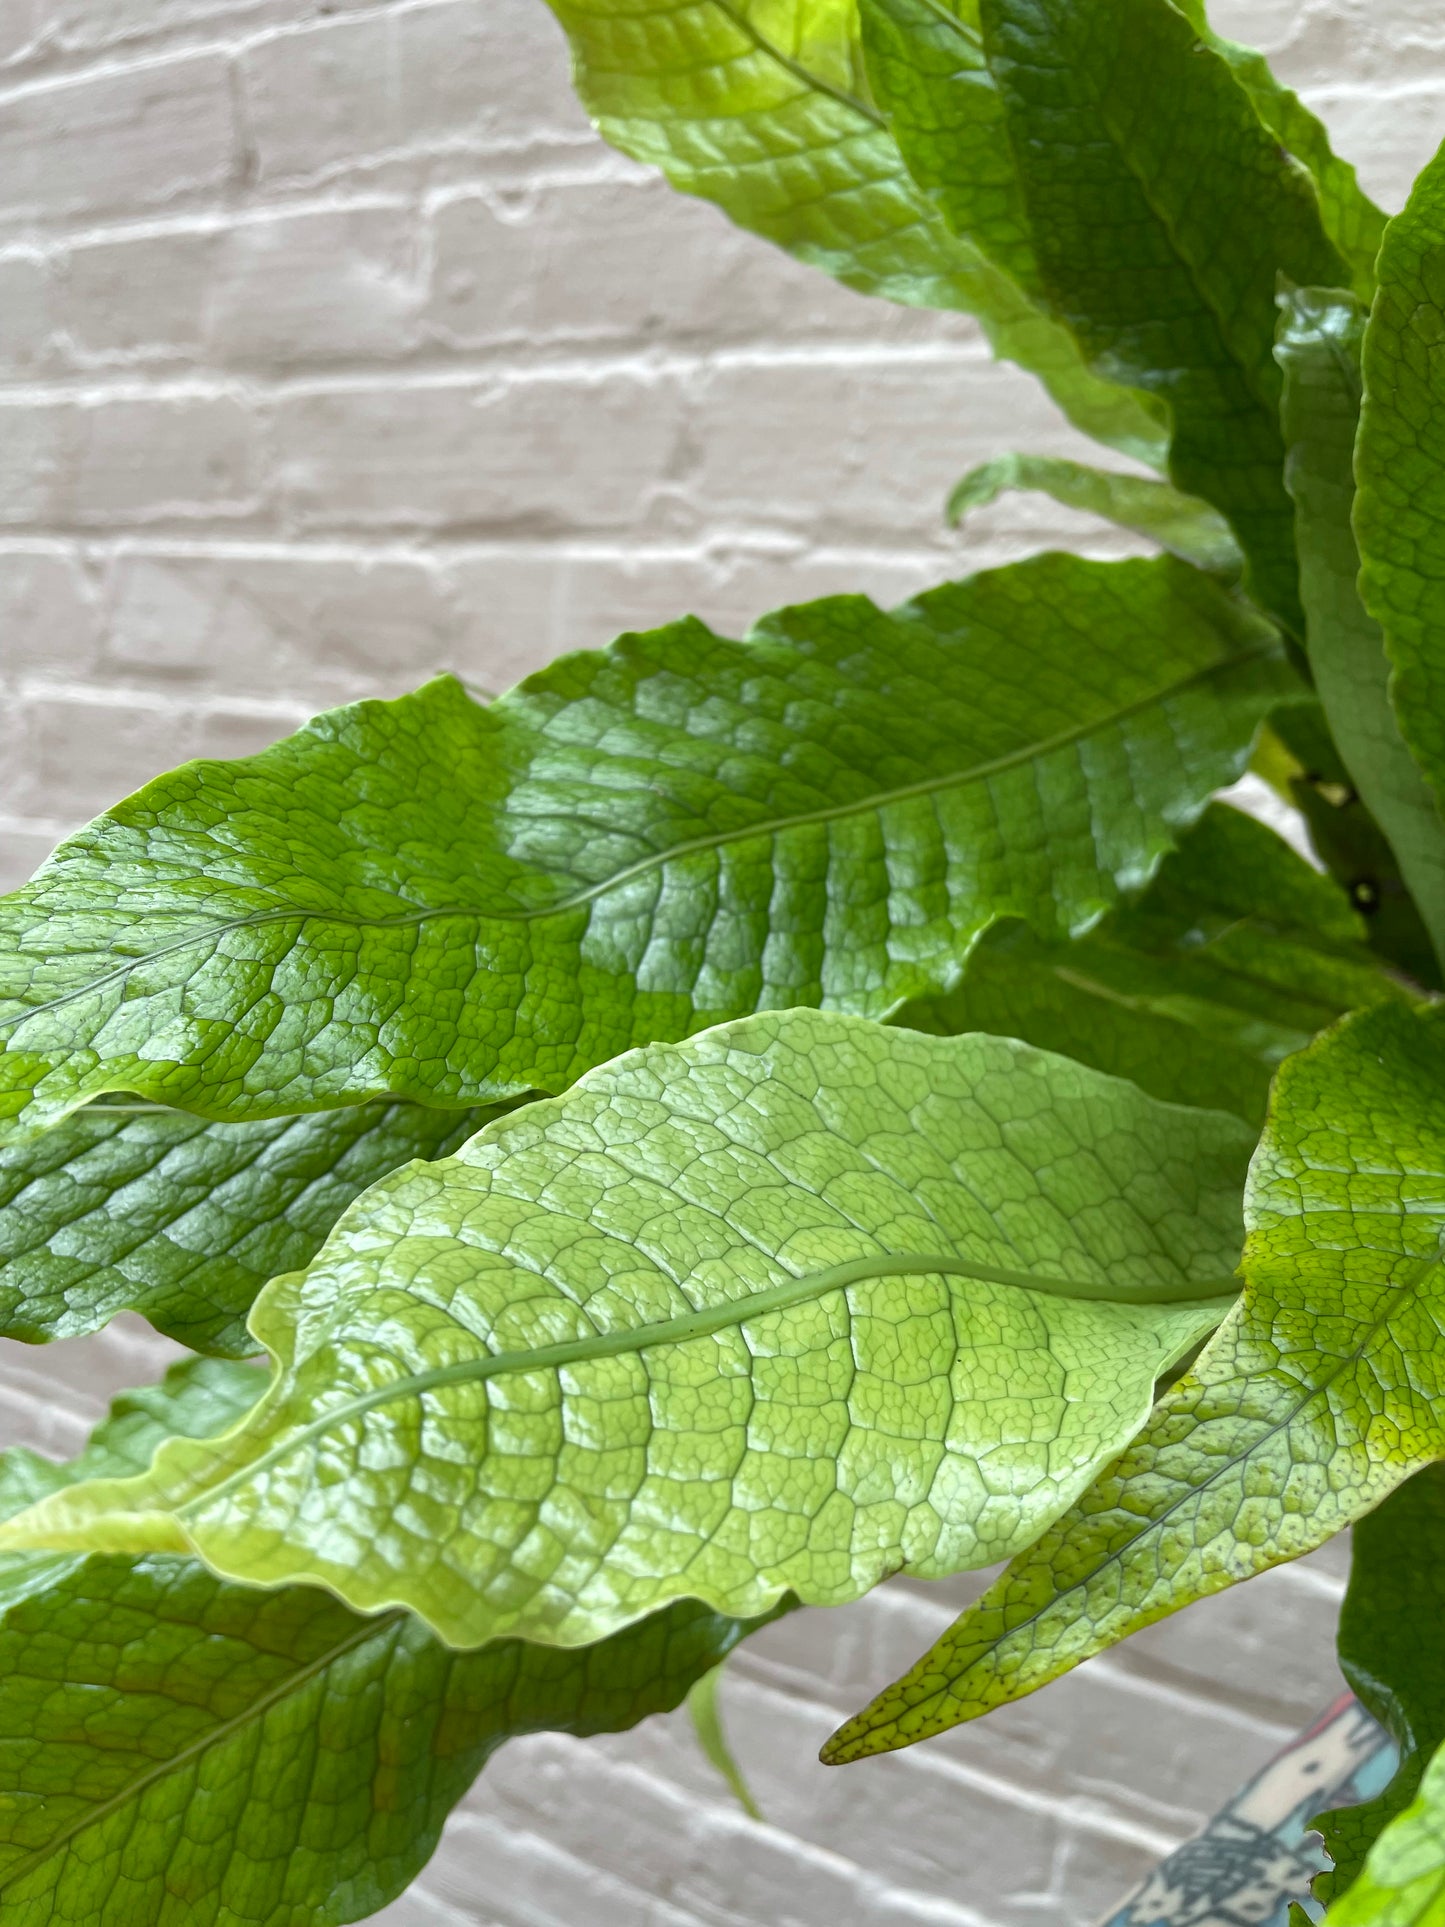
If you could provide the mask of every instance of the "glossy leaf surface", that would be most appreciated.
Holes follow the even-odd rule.
[[[1011,453],[994,459],[968,473],[949,495],[947,516],[955,524],[1009,490],[1040,491],[1068,508],[1089,513],[1143,535],[1184,560],[1233,579],[1243,566],[1239,549],[1225,519],[1205,503],[1185,495],[1162,480],[1107,471],[1062,458]]]
[[[1277,281],[1326,286],[1346,280],[1346,269],[1322,230],[1314,189],[1260,121],[1229,65],[1166,0],[980,0],[988,65],[1002,98],[1041,275],[1055,313],[1079,340],[1091,362],[1167,401],[1173,426],[1169,470],[1176,487],[1208,502],[1227,518],[1247,558],[1254,594],[1298,632],[1299,622],[1291,506],[1282,485],[1278,371],[1272,357]]]
[[[1389,667],[1382,633],[1361,602],[1357,585],[1359,559],[1350,524],[1354,497],[1353,461],[1360,406],[1359,356],[1365,317],[1348,295],[1322,290],[1298,290],[1283,296],[1277,353],[1284,375],[1282,420],[1287,446],[1286,483],[1295,502],[1302,599],[1306,614],[1310,668],[1333,736],[1359,795],[1388,839],[1406,884],[1431,934],[1437,955],[1445,959],[1445,829],[1432,794],[1400,734],[1389,694]]]
[[[718,1662],[750,1627],[684,1603],[580,1653],[501,1643],[476,1653],[454,1654],[403,1613],[361,1619],[324,1592],[297,1586],[267,1593],[226,1584],[191,1559],[102,1557],[0,1561],[0,1907],[10,1927],[253,1927],[257,1921],[321,1927],[366,1917],[401,1891],[433,1851],[446,1814],[505,1738],[546,1728],[583,1734],[619,1730],[679,1702],[692,1682]],[[0,1457],[0,1513],[85,1475],[122,1474],[144,1465],[161,1438],[238,1418],[266,1381],[252,1368],[201,1361],[174,1369],[163,1388],[124,1397],[78,1462],[59,1468],[21,1451]]]
[[[1139,1437],[907,1674],[831,1739],[824,1756],[837,1762],[905,1745],[1031,1692],[1097,1652],[1184,1605],[1312,1549],[1382,1500],[1411,1473],[1445,1454],[1445,1285],[1440,1248],[1445,1219],[1445,1023],[1441,1015],[1384,1005],[1347,1021],[1282,1068],[1246,1196],[1245,1296],[1190,1371],[1162,1399]]]
[[[1380,289],[1366,328],[1363,355],[1364,400],[1356,459],[1359,494],[1354,521],[1362,559],[1360,586],[1367,607],[1382,628],[1395,673],[1391,692],[1399,724],[1438,800],[1445,795],[1445,157],[1442,153],[1418,175],[1405,210],[1389,223],[1379,261]]]
[[[1324,1815],[1319,1823],[1333,1866],[1315,1880],[1316,1897],[1332,1903],[1352,1884],[1379,1832],[1412,1802],[1431,1756],[1445,1740],[1445,1660],[1437,1633],[1445,1607],[1445,1465],[1422,1469],[1354,1526],[1350,1586],[1341,1612],[1338,1643],[1342,1671],[1356,1695],[1400,1746],[1400,1767],[1384,1792],[1370,1801]]]
[[[485,709],[445,679],[408,698],[335,711],[259,757],[172,771],[65,844],[35,881],[0,905],[0,1115],[23,1127],[55,1121],[88,1096],[114,1090],[236,1121],[388,1094],[452,1105],[559,1087],[634,1043],[680,1036],[756,1008],[814,1003],[872,1015],[949,984],[978,933],[1008,915],[1054,934],[1082,931],[1147,876],[1214,789],[1240,772],[1262,714],[1296,686],[1266,626],[1215,585],[1172,559],[1105,564],[1048,556],[940,589],[886,616],[863,598],[833,598],[767,617],[746,644],[722,640],[692,620],[558,662]]]
[[[1069,333],[1031,301],[1015,279],[949,228],[928,193],[911,178],[864,71],[856,0],[568,0],[548,0],[572,43],[577,91],[602,134],[625,153],[662,170],[675,187],[715,202],[736,222],[860,291],[911,304],[976,314],[996,352],[1036,374],[1082,431],[1146,461],[1162,462],[1166,446],[1158,405],[1089,370]]]
[[[1029,1542],[1143,1423],[1156,1379],[1214,1325],[1232,1298],[1248,1128],[1224,1115],[1156,1105],[1132,1087],[1001,1038],[934,1039],[842,1016],[797,1011],[752,1017],[677,1046],[651,1046],[592,1073],[567,1094],[491,1125],[456,1156],[385,1179],[350,1210],[309,1272],[275,1281],[256,1303],[251,1328],[278,1360],[271,1395],[246,1424],[219,1441],[165,1447],[145,1479],[73,1488],[10,1524],[0,1544],[197,1552],[220,1571],[252,1581],[316,1580],[363,1609],[403,1603],[456,1645],[512,1634],[578,1645],[684,1595],[729,1612],[764,1612],[788,1592],[812,1604],[851,1601],[893,1571],[931,1577],[989,1562]]]
[[[1360,187],[1353,165],[1334,154],[1326,128],[1292,90],[1279,83],[1260,52],[1215,34],[1209,27],[1204,0],[1173,0],[1207,45],[1227,61],[1265,126],[1311,176],[1326,234],[1350,268],[1350,286],[1367,305],[1375,290],[1375,263],[1388,217]]]
[[[240,1358],[256,1352],[244,1321],[259,1289],[270,1277],[307,1264],[345,1207],[366,1187],[403,1163],[450,1153],[495,1113],[495,1109],[437,1110],[413,1104],[375,1104],[267,1121],[220,1124],[162,1107],[101,1102],[83,1108],[40,1136],[0,1146],[0,1336],[38,1342],[96,1331],[121,1310],[136,1310],[162,1332],[200,1352]]]
[[[1366,950],[1345,896],[1262,823],[1224,805],[1213,805],[1164,865],[1142,898],[1072,944],[1047,944],[1016,923],[991,932],[972,954],[961,987],[945,996],[907,1004],[894,1021],[941,1035],[977,1030],[1018,1037],[1132,1081],[1160,1100],[1228,1110],[1260,1126],[1272,1077],[1282,1060],[1352,1008],[1404,995]]]

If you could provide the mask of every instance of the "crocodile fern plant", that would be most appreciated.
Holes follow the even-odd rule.
[[[1445,1027],[1436,1003],[1445,930],[1445,159],[1387,224],[1302,104],[1185,0],[554,0],[602,134],[771,241],[866,293],[966,312],[1127,468],[1005,456],[960,485],[959,514],[1005,487],[1043,489],[1152,537],[1158,557],[1101,563],[1055,553],[944,585],[891,612],[846,595],[777,611],[736,642],[692,619],[561,660],[485,707],[452,681],[330,713],[256,758],[174,770],[73,837],[0,911],[0,1330],[32,1342],[85,1333],[130,1307],[202,1356],[117,1406],[75,1464],[0,1460],[0,1913],[17,1927],[344,1922],[374,1911],[424,1863],[449,1807],[509,1734],[616,1730],[677,1701],[769,1617],[854,1600],[885,1578],[1012,1563],[945,1638],[829,1741],[830,1762],[903,1746],[1021,1696],[1173,1609],[1306,1552],[1365,1514],[1341,1639],[1346,1671],[1403,1743],[1401,1773],[1381,1801],[1326,1821],[1337,1927],[1445,1921],[1445,1703],[1436,1629],[1445,1576]],[[1216,799],[1251,762],[1305,811],[1321,865]]]

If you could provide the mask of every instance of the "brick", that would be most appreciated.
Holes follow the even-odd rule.
[[[1213,0],[1209,10],[1210,25],[1220,34],[1272,54],[1299,34],[1302,24],[1310,19],[1315,10],[1301,4],[1301,0]],[[1336,5],[1328,10],[1336,16],[1343,10]]]
[[[57,262],[55,300],[61,326],[79,361],[90,364],[152,359],[197,359],[203,351],[209,301],[225,236],[215,231],[184,230],[96,241],[73,247]]]
[[[1324,1689],[1310,1697],[1306,1714],[1239,1710],[1196,1677],[1162,1694],[1154,1677],[1136,1677],[1105,1661],[1087,1664],[1038,1694],[930,1742],[925,1758],[940,1770],[1026,1792],[1045,1790],[1059,1800],[1111,1815],[1120,1824],[1184,1838],[1239,1785],[1246,1761],[1262,1764],[1333,1695]],[[736,1660],[729,1703],[739,1745],[750,1731],[754,1755],[782,1774],[798,1767],[766,1742],[777,1694],[829,1707],[835,1724],[913,1662],[946,1629],[947,1618],[917,1612],[891,1590],[842,1615],[821,1626],[803,1615],[752,1640]],[[1316,1664],[1321,1676],[1332,1654],[1327,1640]]]
[[[595,139],[568,83],[569,59],[565,40],[556,22],[532,0],[443,0],[443,4],[419,7],[396,16],[399,109],[407,143],[414,142],[417,127],[427,128],[429,139],[440,145],[478,147]]]
[[[73,462],[57,489],[57,510],[61,520],[119,526],[167,517],[234,516],[253,508],[259,473],[258,426],[255,412],[233,397],[187,396],[172,398],[107,398],[66,410]]]
[[[557,80],[566,69],[561,34],[538,34],[538,17],[528,0],[444,0],[442,4],[375,16],[331,18],[261,39],[244,49],[240,64],[260,180],[310,179],[361,167],[391,153],[492,147],[540,137],[578,141],[588,133],[584,115]]]
[[[1439,104],[1441,80],[1438,75],[1425,83],[1377,90],[1324,88],[1314,91],[1311,103],[1327,122],[1336,149],[1355,160],[1362,185],[1388,210],[1403,206],[1415,176],[1432,157],[1439,143]]]
[[[124,1389],[161,1378],[169,1364],[186,1355],[181,1347],[155,1333],[134,1314],[123,1313],[82,1345],[61,1344],[43,1352],[44,1366],[39,1368],[36,1348],[0,1339],[0,1398],[8,1415],[19,1405],[30,1423],[8,1429],[6,1442],[22,1443],[53,1457],[71,1457],[82,1444],[88,1431],[103,1417],[110,1399]],[[47,1409],[42,1394],[50,1392]]]
[[[349,207],[276,215],[234,224],[224,238],[213,286],[207,348],[218,363],[261,363],[275,366],[401,355],[414,343],[420,299],[417,224],[413,212],[401,205]]]
[[[901,1927],[922,1917],[935,1927],[973,1927],[974,1907],[963,1896],[892,1878],[904,1842],[919,1849],[915,1865],[922,1874],[930,1852],[922,1826],[881,1810],[856,1840],[845,1832],[821,1849],[799,1844],[826,1829],[826,1803],[846,1793],[846,1777],[819,1767],[800,1775],[791,1811],[780,1811],[768,1827],[753,1827],[726,1797],[703,1800],[681,1794],[665,1777],[610,1757],[606,1747],[585,1746],[551,1734],[512,1745],[505,1769],[478,1788],[467,1814],[485,1815],[492,1827],[524,1840],[529,1834],[554,1843],[599,1878],[599,1894],[632,1888],[638,1916],[615,1915],[610,1908],[600,1917],[610,1923],[646,1917],[644,1894],[655,1896],[702,1927]],[[880,1862],[870,1850],[890,1817],[898,1847]],[[590,1908],[561,1915],[558,1927],[596,1918]],[[578,1775],[584,1773],[594,1794],[593,1800],[577,1800]],[[968,1882],[988,1902],[981,1867]],[[997,1810],[985,1800],[979,1819],[985,1826]],[[960,1824],[956,1808],[949,1823],[948,1838]],[[792,1734],[778,1733],[778,1745],[792,1745]],[[805,1812],[804,1828],[792,1826],[799,1812]]]
[[[0,256],[0,367],[19,376],[33,372],[50,360],[53,350],[52,301],[48,266],[44,257],[32,252]]]
[[[76,554],[63,548],[0,549],[0,634],[5,638],[0,663],[8,676],[35,670],[47,674],[81,675],[95,671],[100,651],[95,594]]]
[[[6,4],[0,8],[0,62],[14,61],[30,50],[38,34],[37,11],[39,0],[6,0]]]
[[[440,339],[461,348],[542,339],[573,341],[784,340],[818,335],[928,341],[959,329],[955,320],[866,299],[756,241],[706,202],[673,193],[659,177],[630,173],[623,179],[548,182],[532,187],[503,184],[444,203],[435,216],[435,276],[427,318]]]
[[[1110,1663],[1139,1677],[1182,1685],[1203,1696],[1228,1697],[1250,1705],[1290,1726],[1302,1726],[1343,1689],[1333,1646],[1340,1594],[1323,1584],[1311,1585],[1307,1574],[1287,1567],[1271,1571],[1144,1630],[1119,1648]],[[1308,1563],[1328,1574],[1344,1553],[1344,1541],[1334,1541]]]
[[[0,524],[22,525],[45,521],[53,504],[66,457],[63,433],[67,411],[63,407],[35,404],[23,399],[0,398]]]
[[[232,106],[225,61],[214,54],[198,54],[25,88],[0,100],[0,218],[97,213],[154,207],[202,190],[219,188],[231,178],[236,159]]]
[[[944,578],[950,571],[946,557],[915,553],[857,559],[844,554],[724,545],[704,551],[657,549],[634,543],[622,550],[579,549],[558,543],[446,558],[444,565],[457,613],[451,662],[471,680],[497,691],[563,652],[605,646],[625,631],[650,629],[693,613],[725,635],[741,636],[755,618],[778,606],[844,590],[869,594],[888,607]]]
[[[271,213],[231,224],[101,240],[73,248],[62,260],[58,273],[60,324],[83,362],[180,358],[205,364],[278,366],[401,354],[412,344],[420,299],[416,270],[417,223],[402,205]]]
[[[169,30],[221,21],[234,28],[268,9],[268,0],[30,0],[48,42],[71,52],[115,47],[124,43],[153,39]]]
[[[223,693],[263,697],[279,689],[316,707],[333,706],[364,694],[401,692],[453,662],[455,616],[435,568],[425,561],[240,553],[213,555],[121,554],[112,568],[108,597],[104,663],[118,676],[151,678],[178,685],[201,683]]]
[[[923,535],[941,528],[944,501],[951,486],[967,468],[1001,450],[1041,442],[1091,460],[1099,452],[1062,427],[1043,390],[1011,365],[989,363],[965,340],[954,348],[910,359],[835,359],[825,352],[783,361],[731,360],[702,373],[691,391],[690,446],[697,451],[696,469],[685,477],[690,501],[705,506],[708,518],[801,533]]]
[[[57,839],[54,833],[43,827],[34,827],[23,821],[12,822],[0,817],[0,895],[17,889],[29,880],[51,852]],[[5,1445],[17,1442],[14,1427],[9,1427],[6,1433]]]
[[[163,771],[193,757],[234,757],[253,753],[292,730],[303,719],[300,707],[278,705],[273,711],[167,704],[99,690],[79,697],[35,696],[10,704],[15,743],[20,747],[0,772],[0,810],[19,815],[78,821],[94,816]]]
[[[707,1927],[696,1915],[643,1890],[635,1881],[610,1877],[567,1850],[565,1839],[548,1840],[499,1822],[490,1812],[476,1811],[470,1803],[450,1822],[445,1847],[406,1895],[374,1917],[373,1927],[533,1927],[639,1927]],[[478,1893],[477,1868],[487,1868],[485,1898]]]
[[[536,527],[633,528],[646,521],[676,453],[682,403],[675,381],[621,373],[584,377],[544,376],[410,385],[370,383],[286,397],[277,406],[274,430],[277,487],[286,510],[301,527],[482,528]]]

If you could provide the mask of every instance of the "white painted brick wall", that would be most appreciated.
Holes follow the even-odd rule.
[[[969,324],[865,303],[734,231],[711,208],[673,196],[596,142],[570,95],[560,35],[537,0],[0,0],[0,884],[17,883],[67,829],[180,756],[247,752],[323,704],[409,687],[442,666],[495,690],[551,655],[689,610],[731,627],[774,604],[848,587],[894,601],[942,576],[1055,540],[1111,545],[1079,519],[1014,500],[981,517],[967,545],[940,527],[941,497],[964,466],[1009,446],[1068,449],[1073,441],[1024,377],[990,367]],[[812,1757],[829,1727],[931,1639],[977,1582],[893,1588],[851,1611],[795,1618],[749,1648],[728,1689],[729,1720],[770,1819],[759,1827],[733,1810],[676,1718],[588,1747],[550,1736],[513,1746],[482,1780],[420,1886],[385,1917],[407,1927],[1048,1927],[1087,1920],[1336,1689],[1330,1638],[1343,1562],[1335,1552],[1187,1613],[1001,1717],[895,1758],[829,1774]],[[1393,206],[1438,137],[1445,27],[1432,0],[1219,0],[1216,23],[1275,52],[1280,71],[1322,107],[1375,192]],[[110,1388],[154,1376],[168,1349],[124,1319],[92,1345],[3,1351],[4,1437],[71,1451]]]

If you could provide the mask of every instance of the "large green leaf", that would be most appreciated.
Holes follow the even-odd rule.
[[[978,316],[996,352],[1033,372],[1083,432],[1147,461],[1162,462],[1166,445],[1157,404],[1089,370],[1068,331],[1033,304],[1014,278],[950,231],[929,195],[912,180],[864,75],[856,0],[567,0],[548,0],[572,42],[576,89],[603,135],[626,153],[663,171],[675,187],[717,203],[736,222],[859,290],[913,305],[961,310]]]
[[[928,1577],[988,1563],[1028,1543],[1143,1423],[1157,1377],[1216,1323],[1231,1294],[1249,1129],[1221,1114],[1158,1105],[1125,1083],[994,1037],[935,1039],[842,1016],[797,1010],[748,1018],[677,1046],[651,1046],[588,1075],[569,1093],[490,1125],[453,1158],[395,1174],[353,1205],[309,1272],[277,1280],[258,1299],[251,1325],[278,1363],[270,1396],[241,1427],[213,1443],[166,1445],[146,1478],[72,1488],[10,1524],[0,1545],[196,1552],[225,1574],[267,1584],[315,1579],[362,1609],[402,1603],[462,1646],[509,1634],[578,1645],[684,1595],[729,1612],[763,1612],[788,1592],[808,1603],[844,1603],[897,1570]]]
[[[1445,1209],[1445,1012],[1385,1005],[1353,1017],[1282,1068],[1246,1196],[1245,1296],[1191,1370],[1160,1402],[1139,1438],[910,1671],[835,1735],[824,1756],[837,1762],[902,1746],[1033,1691],[1095,1653],[1186,1604],[1312,1549],[1383,1499],[1412,1472],[1445,1454],[1445,1285],[1440,1248]]]
[[[1147,892],[1090,934],[1070,944],[1048,944],[1017,923],[997,927],[972,953],[962,985],[943,997],[908,1003],[894,1021],[941,1035],[976,1030],[1017,1037],[1134,1081],[1157,1099],[1224,1109],[1261,1125],[1271,1079],[1280,1062],[1349,1009],[1403,995],[1361,943],[1359,923],[1342,892],[1264,825],[1224,805],[1213,805],[1165,863]]]
[[[974,246],[1036,301],[1047,299],[1026,201],[1010,143],[1004,102],[990,72],[981,32],[977,0],[860,0],[859,12],[866,71],[911,176],[942,211],[952,232]]]
[[[1387,1788],[1373,1800],[1324,1815],[1318,1823],[1334,1866],[1315,1880],[1316,1897],[1332,1902],[1352,1884],[1380,1830],[1415,1799],[1427,1761],[1445,1739],[1445,1659],[1438,1634],[1445,1605],[1445,1466],[1434,1465],[1417,1473],[1353,1528],[1351,1583],[1341,1612],[1338,1643],[1342,1670],[1361,1703],[1385,1726],[1400,1747],[1400,1767]]]
[[[1375,263],[1388,217],[1359,187],[1354,167],[1333,153],[1326,128],[1293,92],[1274,77],[1264,57],[1253,49],[1218,36],[1208,26],[1204,0],[1172,0],[1207,45],[1224,58],[1247,93],[1262,123],[1312,177],[1326,234],[1349,267],[1353,290],[1367,305],[1375,292]]]
[[[1382,628],[1395,673],[1391,689],[1400,728],[1439,799],[1445,795],[1445,154],[1444,150],[1419,175],[1404,211],[1389,223],[1379,259],[1380,288],[1366,328],[1363,355],[1364,401],[1355,460],[1359,491],[1354,521],[1362,560],[1360,584],[1365,603]]]
[[[1359,794],[1388,839],[1413,899],[1429,930],[1438,956],[1445,960],[1445,830],[1431,792],[1400,735],[1388,693],[1389,669],[1381,630],[1362,605],[1357,585],[1359,561],[1350,523],[1354,497],[1353,459],[1360,405],[1359,354],[1366,318],[1350,296],[1325,290],[1297,290],[1282,296],[1277,355],[1284,373],[1282,421],[1287,446],[1286,483],[1295,502],[1302,602],[1306,613],[1309,663],[1333,737]]]
[[[571,1653],[508,1642],[454,1654],[402,1612],[361,1619],[323,1591],[295,1586],[268,1593],[226,1584],[191,1559],[97,1557],[0,1561],[0,1911],[9,1927],[254,1927],[258,1921],[324,1927],[365,1917],[401,1892],[432,1852],[446,1814],[503,1740],[530,1731],[613,1732],[673,1706],[751,1627],[681,1603],[595,1647]],[[199,1361],[173,1370],[165,1388],[123,1398],[78,1462],[61,1469],[19,1451],[0,1458],[0,1516],[81,1476],[133,1470],[163,1438],[239,1417],[266,1381],[250,1368]]]
[[[1063,458],[1007,453],[975,468],[963,477],[950,494],[947,506],[948,519],[957,525],[969,512],[992,503],[1002,492],[1015,489],[1045,493],[1064,506],[1092,514],[1150,538],[1161,547],[1199,566],[1234,579],[1240,572],[1243,560],[1226,520],[1205,503],[1185,495],[1160,479],[1107,471]]]
[[[1444,1748],[1433,1758],[1412,1804],[1388,1827],[1370,1853],[1365,1869],[1346,1895],[1329,1909],[1330,1927],[1445,1927],[1445,1752]]]
[[[1276,285],[1281,274],[1300,285],[1335,285],[1348,271],[1323,231],[1313,185],[1264,126],[1227,62],[1167,0],[980,0],[987,61],[1002,100],[1040,274],[1056,316],[1076,335],[1092,365],[1161,397],[1173,422],[1169,473],[1180,490],[1208,501],[1226,517],[1241,543],[1256,596],[1299,632],[1291,502],[1284,491],[1278,409],[1281,379],[1273,360]]]
[[[242,1358],[256,1349],[244,1322],[256,1294],[270,1277],[307,1264],[345,1207],[371,1183],[410,1159],[444,1156],[496,1114],[496,1109],[438,1110],[414,1104],[374,1104],[264,1121],[221,1124],[155,1105],[99,1102],[83,1107],[50,1131],[0,1146],[0,1336],[36,1342],[96,1331],[122,1309],[136,1310],[162,1332],[199,1351]]]
[[[931,592],[887,616],[863,598],[835,598],[770,615],[740,644],[689,621],[560,661],[486,708],[445,678],[409,698],[336,711],[256,758],[175,770],[70,840],[29,886],[0,905],[0,1118],[49,1124],[92,1095],[118,1090],[214,1117],[240,1119],[344,1104],[383,1093],[459,1106],[567,1083],[632,1044],[679,1036],[756,1008],[816,1003],[871,1015],[950,984],[978,933],[1009,915],[1056,936],[1082,931],[1146,878],[1213,789],[1240,773],[1261,716],[1295,685],[1268,627],[1206,578],[1170,558],[1110,564],[1047,556]]]

